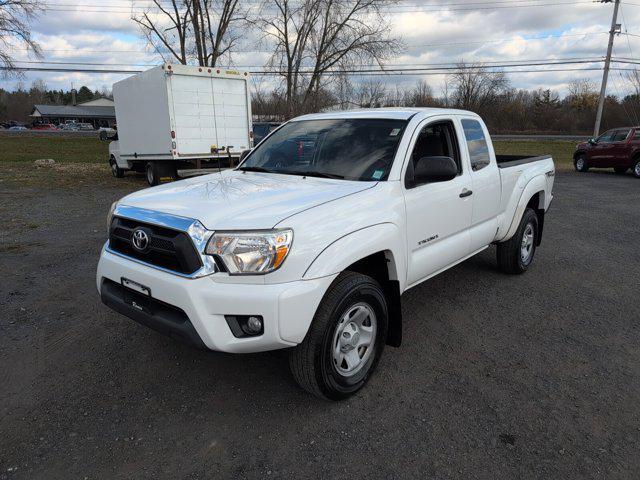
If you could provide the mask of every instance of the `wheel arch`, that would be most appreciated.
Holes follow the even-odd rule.
[[[390,346],[399,346],[402,338],[402,330],[401,293],[405,285],[406,273],[406,257],[398,227],[390,223],[384,223],[365,228],[341,237],[326,248],[318,255],[307,269],[302,278],[308,279],[317,278],[335,274],[344,271],[353,271],[370,276],[378,281],[383,289],[387,302],[389,316],[387,342]],[[357,251],[357,255],[352,254]]]
[[[532,195],[532,196],[527,203],[525,209],[529,208],[533,209],[537,216],[538,220],[538,229],[536,233],[536,246],[539,246],[541,244],[542,234],[544,226],[545,210],[546,203],[545,202],[545,190],[540,190]]]
[[[573,160],[575,161],[579,155],[587,155],[587,154],[586,150],[576,150],[573,155]]]
[[[518,201],[515,211],[511,220],[509,228],[504,236],[498,240],[500,242],[508,240],[515,234],[525,210],[528,206],[536,211],[540,225],[544,221],[544,214],[547,203],[547,195],[546,190],[547,186],[546,181],[543,175],[537,175],[530,180],[523,189]],[[541,240],[541,228],[539,228],[538,238],[535,239],[538,245]]]

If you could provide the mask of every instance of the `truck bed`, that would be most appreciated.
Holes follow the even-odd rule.
[[[496,155],[496,161],[499,168],[506,168],[510,167],[534,162],[542,160],[549,159],[552,155],[526,156],[528,155]]]

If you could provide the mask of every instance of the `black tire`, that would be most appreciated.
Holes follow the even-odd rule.
[[[146,180],[150,186],[154,186],[176,180],[177,176],[176,166],[175,166],[174,162],[168,161],[152,161],[146,163],[145,172]]]
[[[125,173],[125,170],[118,167],[117,163],[114,157],[110,157],[109,162],[110,168],[112,173],[114,177],[119,178],[123,178]]]
[[[589,166],[587,160],[587,158],[585,154],[578,154],[574,159],[574,167],[576,171],[581,172],[583,173],[588,171],[589,170]]]
[[[614,170],[616,174],[624,174],[628,171],[628,167],[614,167]]]
[[[339,400],[345,399],[357,392],[367,383],[373,373],[382,354],[386,342],[388,319],[387,303],[381,286],[373,278],[354,272],[344,272],[339,275],[328,289],[315,314],[311,325],[303,342],[291,350],[289,361],[292,374],[299,385],[305,390],[322,399]],[[341,373],[332,353],[334,349],[342,339],[337,328],[342,325],[341,320],[354,309],[361,308],[365,304],[375,315],[376,330],[373,344],[369,353],[365,349],[361,357],[363,363],[351,376]],[[359,357],[361,350],[355,348]]]
[[[640,178],[640,158],[637,158],[635,162],[632,168],[633,168],[632,172],[633,174],[636,178]]]
[[[511,274],[520,274],[525,272],[531,264],[533,260],[536,248],[538,235],[538,217],[533,209],[527,208],[524,213],[517,231],[511,239],[505,242],[498,243],[497,248],[497,260],[499,268],[504,272]],[[526,258],[523,258],[523,240],[526,232],[530,233],[529,226],[531,226],[532,242],[530,246],[530,252]]]

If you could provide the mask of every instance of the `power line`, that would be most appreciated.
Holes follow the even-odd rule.
[[[504,62],[480,62],[472,64],[461,65],[454,63],[408,64],[399,66],[391,65],[380,68],[365,68],[363,67],[352,69],[334,69],[324,72],[330,74],[371,73],[420,72],[425,71],[475,70],[479,68],[485,69],[546,66],[600,63],[604,61],[602,58],[591,58],[589,59],[579,59],[571,60],[567,59],[547,60],[511,60]],[[43,65],[76,65],[97,66],[105,64],[90,62],[58,62],[36,61],[16,61],[16,63],[21,63]],[[278,70],[261,70],[252,72],[253,73],[280,75],[286,73]],[[313,70],[303,68],[298,71],[299,74],[314,74]],[[118,66],[141,66],[150,67],[153,65],[129,64],[112,64]],[[238,65],[231,67],[240,69],[254,67]]]
[[[474,41],[470,41],[455,43],[450,42],[410,44],[405,45],[410,48],[446,46],[451,46],[475,44],[481,44],[509,42],[514,40],[521,41],[529,41],[552,38],[573,37],[579,37],[591,35],[601,35],[609,33],[607,32],[580,32],[576,33],[556,34],[526,37],[520,36]],[[79,55],[93,53],[105,54],[134,53],[145,53],[154,55],[158,52],[154,52],[144,51],[148,47],[144,46],[137,50],[95,50],[85,49],[81,47],[68,49],[42,48],[42,52],[77,52]],[[273,49],[269,50],[249,49],[237,49],[231,53],[272,53]],[[11,47],[9,51],[29,51],[31,48],[23,47]],[[168,54],[171,52],[160,52]]]
[[[564,63],[592,63],[604,61],[603,57],[564,57],[553,59],[525,59],[493,61],[480,61],[474,62],[467,67],[472,68],[482,67],[487,64],[493,64],[494,67],[504,66],[509,67],[516,63],[521,63],[525,62],[529,65],[552,65]],[[131,66],[150,67],[157,66],[157,64],[121,63],[87,62],[77,61],[23,60],[15,59],[13,63],[44,65],[72,65],[95,66]],[[410,63],[387,63],[382,65],[382,70],[388,70],[388,67],[438,67],[457,68],[460,62],[442,62],[420,63],[412,62]],[[245,69],[254,68],[261,68],[263,65],[234,65],[233,68]],[[379,66],[377,64],[360,64],[359,68]]]
[[[586,4],[592,4],[593,1],[578,1],[547,3],[539,3],[512,5],[479,6],[463,7],[447,7],[431,9],[403,9],[403,7],[391,7],[378,9],[380,12],[392,14],[415,13],[450,12],[455,11],[478,11],[520,8],[541,7],[553,7],[569,5]],[[158,14],[163,14],[159,8],[150,7],[146,10],[139,7],[119,7],[115,6],[111,9],[106,9],[107,7],[93,5],[73,4],[59,4],[55,7],[46,7],[44,13],[53,12],[75,12],[84,14],[91,13],[102,13],[123,14],[142,13],[153,10]],[[363,16],[371,12],[362,12]],[[82,11],[77,9],[82,7]]]
[[[29,72],[50,72],[71,73],[124,74],[134,74],[141,73],[141,70],[100,69],[86,69],[35,67],[25,67],[18,70]],[[436,71],[414,72],[404,72],[394,73],[383,71],[368,73],[353,71],[348,75],[359,76],[423,76],[442,75],[460,73],[455,71]],[[602,71],[601,67],[586,67],[584,68],[570,68],[523,70],[516,70],[508,72],[511,75],[521,73],[542,73],[565,72]],[[275,75],[280,75],[285,72],[252,71],[251,74],[256,76]],[[627,68],[612,67],[611,70],[620,71],[632,71],[635,69]],[[0,67],[0,71],[16,70],[6,67]]]

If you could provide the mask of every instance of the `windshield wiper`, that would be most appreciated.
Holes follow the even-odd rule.
[[[270,173],[274,173],[273,171],[262,167],[256,166],[247,166],[243,167],[238,167],[237,170],[244,171],[255,172]]]
[[[296,175],[314,177],[326,178],[337,179],[344,179],[345,177],[341,175],[322,172],[316,171],[282,171],[278,173]]]

